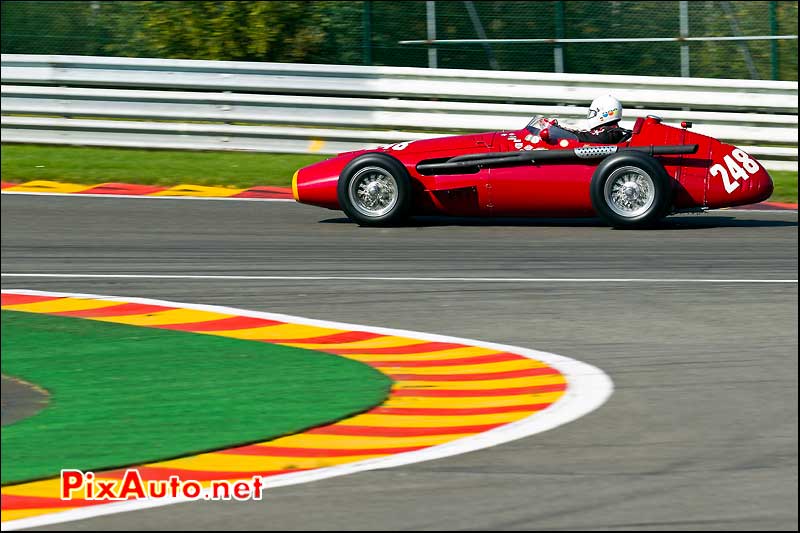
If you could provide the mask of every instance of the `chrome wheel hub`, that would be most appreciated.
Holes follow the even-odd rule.
[[[378,167],[366,167],[357,171],[350,181],[348,189],[349,200],[354,208],[360,213],[369,217],[380,217],[391,211],[398,202],[398,191],[396,179],[386,170]]]
[[[616,214],[628,218],[636,217],[646,212],[653,204],[655,200],[655,186],[651,177],[643,170],[637,167],[621,167],[613,172],[605,182],[604,192],[606,203]]]

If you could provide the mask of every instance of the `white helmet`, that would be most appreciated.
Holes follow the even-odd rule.
[[[601,125],[608,124],[618,121],[622,118],[622,104],[615,98],[609,95],[605,95],[597,98],[590,104],[587,117],[587,127],[591,130],[596,128]]]

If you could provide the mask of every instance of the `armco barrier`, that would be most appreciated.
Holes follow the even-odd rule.
[[[588,102],[600,93],[612,92],[626,105],[626,122],[652,113],[669,121],[692,120],[695,130],[742,146],[772,169],[797,169],[798,146],[797,82],[611,76],[434,69],[69,56],[2,55],[2,141],[186,149],[240,150],[297,153],[334,153],[366,146],[461,132],[520,128],[533,115],[555,116],[579,123]]]

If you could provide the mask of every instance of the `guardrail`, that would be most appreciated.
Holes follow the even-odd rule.
[[[668,121],[692,120],[697,131],[743,146],[772,169],[797,169],[798,149],[797,82],[611,76],[434,69],[67,56],[2,55],[2,141],[162,148],[335,153],[372,145],[461,132],[520,128],[535,114],[577,121],[584,117],[586,103],[603,91],[615,94],[626,105],[626,121],[655,113]]]

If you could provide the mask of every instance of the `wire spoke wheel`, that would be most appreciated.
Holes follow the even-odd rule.
[[[397,181],[394,176],[385,169],[371,166],[358,170],[349,183],[348,190],[348,197],[354,209],[364,216],[369,217],[380,217],[391,211],[397,203],[399,198]]]
[[[655,184],[651,176],[639,167],[625,166],[615,170],[605,182],[604,191],[605,202],[612,211],[621,217],[630,218],[638,217],[649,210],[655,201],[656,197],[656,189]]]
[[[356,157],[347,164],[340,174],[337,186],[337,197],[339,205],[349,218],[363,226],[390,226],[404,223],[411,211],[412,201],[412,188],[411,179],[407,170],[401,162],[391,156],[381,153],[368,153]]]
[[[652,156],[636,152],[619,152],[602,160],[595,170],[590,186],[590,195],[593,208],[602,219],[615,228],[644,228],[651,227],[669,213],[673,198],[673,181],[659,160]]]

